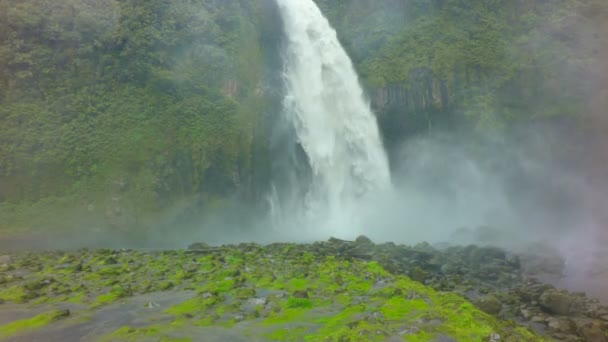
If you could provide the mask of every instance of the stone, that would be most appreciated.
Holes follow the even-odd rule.
[[[501,340],[501,336],[500,335],[496,333],[492,333],[488,338],[488,341],[491,342],[497,342]]]
[[[532,312],[528,309],[524,309],[526,308],[522,309],[521,308],[520,312],[523,318],[527,320],[528,320],[533,316]]]
[[[536,323],[545,323],[546,318],[544,316],[540,315],[534,315],[530,320],[531,322]]]
[[[373,244],[372,240],[366,236],[364,235],[359,235],[355,240],[356,243],[361,244]]]
[[[502,304],[500,300],[498,300],[495,296],[489,295],[490,296],[485,296],[475,302],[475,305],[481,310],[487,313],[492,315],[496,315],[500,312],[502,308]]]
[[[561,319],[552,317],[552,318],[547,319],[547,324],[549,328],[555,331],[568,334],[577,332],[576,331],[576,326],[573,321],[572,321],[568,319]]]
[[[0,256],[0,265],[7,266],[8,266],[12,263],[12,259],[10,255],[4,255]]]
[[[596,322],[592,322],[592,323],[579,329],[579,335],[583,337],[585,341],[592,342],[608,342],[608,339],[602,328],[600,324]]]
[[[265,305],[267,302],[266,298],[252,298],[247,301],[247,302],[252,305],[255,306],[261,305]]]
[[[420,332],[420,328],[419,328],[415,326],[410,326],[412,327],[408,327],[400,331],[398,334],[402,336],[405,335],[407,335],[416,334]]]
[[[150,301],[146,303],[145,307],[149,309],[151,309],[156,308],[161,306],[157,303],[153,301]]]
[[[566,293],[555,289],[549,289],[542,293],[539,299],[541,306],[549,312],[560,315],[569,315],[571,307],[573,303],[573,298]]]
[[[190,244],[187,248],[190,250],[202,250],[206,249],[210,247],[209,245],[203,242],[198,242],[196,243]]]
[[[252,298],[256,296],[256,290],[252,288],[238,288],[236,292],[236,298],[241,299],[247,299]]]
[[[420,267],[417,266],[411,270],[409,274],[409,276],[412,280],[420,282],[424,282],[427,278],[429,276],[429,272],[428,272]]]
[[[293,297],[295,298],[299,298],[308,299],[309,297],[309,295],[307,291],[300,290],[293,292]]]

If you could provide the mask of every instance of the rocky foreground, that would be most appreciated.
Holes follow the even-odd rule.
[[[274,244],[266,246],[248,244],[214,247],[201,243],[191,245],[188,250],[169,251],[115,250],[91,250],[20,253],[0,256],[0,339],[10,341],[351,341],[608,341],[608,308],[582,294],[569,293],[534,280],[528,275],[534,268],[550,273],[552,268],[559,269],[559,262],[531,256],[517,256],[496,248],[471,246],[436,249],[425,243],[412,247],[388,243],[376,245],[363,236],[354,241],[331,240],[310,244]]]

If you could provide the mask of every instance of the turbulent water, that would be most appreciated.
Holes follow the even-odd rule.
[[[383,148],[376,120],[364,95],[351,61],[339,42],[335,31],[312,0],[277,0],[284,23],[286,35],[285,64],[284,76],[287,92],[284,102],[285,115],[294,126],[298,141],[307,156],[312,175],[301,213],[326,229],[340,230],[353,223],[353,216],[367,197],[390,186],[390,176],[387,158]]]

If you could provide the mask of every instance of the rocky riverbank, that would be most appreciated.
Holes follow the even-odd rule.
[[[310,248],[318,253],[329,252],[354,258],[376,260],[393,274],[404,274],[439,291],[455,292],[469,299],[480,309],[502,319],[513,320],[557,341],[607,341],[608,325],[608,307],[601,305],[598,300],[589,298],[583,293],[573,293],[559,289],[540,280],[559,278],[564,266],[559,254],[544,250],[539,246],[527,253],[513,254],[497,247],[460,246],[448,246],[437,248],[424,243],[413,246],[396,245],[391,243],[375,244],[365,237],[361,237],[352,242],[333,239],[325,243],[314,244]]]
[[[544,341],[607,341],[608,309],[583,294],[559,290],[532,277],[535,271],[560,272],[560,260],[531,255],[514,255],[497,248],[472,246],[439,248],[424,244],[406,246],[389,243],[377,244],[362,236],[353,241],[335,239],[309,244],[273,244],[265,246],[254,244],[211,246],[201,243],[192,244],[187,250],[162,251],[91,249],[67,252],[62,251],[8,254],[0,257],[0,336],[8,341],[30,341],[42,338],[46,341],[134,341],[197,340],[195,336],[206,336],[208,341],[375,341]]]

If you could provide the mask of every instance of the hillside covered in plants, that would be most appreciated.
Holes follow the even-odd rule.
[[[0,202],[3,230],[91,227],[127,230],[184,222],[219,208],[232,211],[239,204],[256,211],[266,210],[263,198],[268,194],[276,165],[274,129],[280,120],[282,27],[274,1],[121,1],[35,0],[21,1],[3,0],[0,4]],[[395,154],[399,145],[412,136],[463,128],[491,135],[518,125],[538,122],[575,127],[596,127],[606,82],[600,77],[607,48],[604,36],[600,34],[608,8],[602,0],[511,1],[474,1],[360,0],[338,1],[318,0],[318,4],[336,28],[338,36],[353,59],[379,121],[389,155]]]

